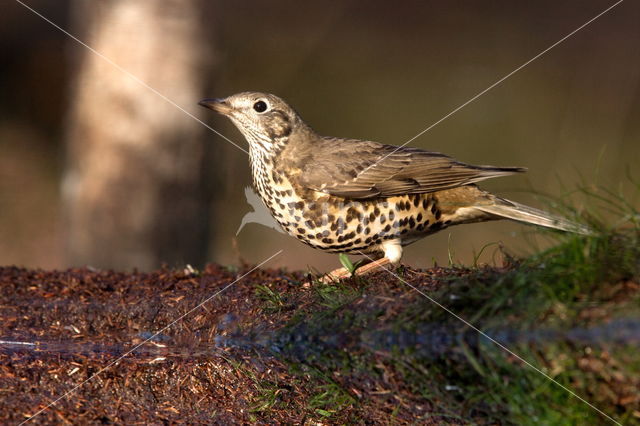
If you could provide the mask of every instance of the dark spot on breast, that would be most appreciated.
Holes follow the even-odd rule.
[[[415,195],[414,202],[413,200],[414,207],[418,207],[420,203],[420,197],[419,195]]]
[[[393,210],[389,210],[388,215],[388,217],[390,221],[394,220],[395,216],[395,212],[394,214]]]
[[[307,220],[306,222],[305,220],[305,226],[306,224],[307,228],[311,229],[315,228],[315,227],[312,221],[311,220]]]
[[[304,234],[305,230],[302,228],[297,228],[297,231],[302,234]]]
[[[274,182],[274,183],[278,184],[282,183],[283,180],[281,176],[274,170],[272,173],[272,179]],[[271,190],[268,186],[264,188],[265,190],[265,192],[271,193]]]
[[[421,222],[423,218],[423,217],[422,213],[419,213],[416,217],[416,221],[419,222]]]
[[[413,217],[410,217],[409,222],[409,226],[410,228],[414,228],[416,224],[416,223]]]
[[[307,234],[307,238],[312,239],[316,238],[315,237],[315,236],[311,234]]]
[[[452,222],[452,220],[447,220],[443,223],[446,225],[450,225]]]
[[[356,231],[359,235],[362,231],[362,229],[363,229],[361,224],[359,224],[356,229]]]
[[[373,212],[369,215],[369,221],[372,222],[374,221],[376,216],[375,216]]]
[[[364,231],[365,235],[368,235],[370,232],[370,228],[368,227],[366,227]]]
[[[379,219],[380,223],[380,224],[384,224],[386,220],[386,218],[384,214],[382,215],[381,215]]]
[[[435,218],[436,220],[440,220],[442,214],[441,211],[438,210],[435,214]]]
[[[324,243],[329,244],[333,243],[333,239],[329,238],[323,238],[322,241]]]
[[[436,204],[434,204],[430,207],[432,208],[430,209],[432,214],[435,214],[437,210],[437,208]]]
[[[386,232],[390,231],[391,227],[391,225],[387,224],[384,229],[385,233]]]
[[[324,230],[322,233],[322,236],[327,237],[329,236],[330,232],[328,230]]]

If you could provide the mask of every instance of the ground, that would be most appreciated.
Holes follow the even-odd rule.
[[[272,422],[303,423],[565,424],[609,423],[607,416],[626,424],[640,423],[640,256],[637,232],[624,234],[565,238],[554,248],[526,259],[507,258],[502,266],[436,267],[426,270],[399,267],[396,278],[384,271],[367,278],[351,278],[335,284],[322,284],[310,273],[268,269],[228,268],[210,264],[203,271],[164,269],[149,273],[124,273],[86,269],[47,271],[0,267],[1,330],[0,359],[0,422],[14,424],[31,418],[36,423],[154,423],[167,422],[220,423]],[[594,406],[575,398],[560,384]]]

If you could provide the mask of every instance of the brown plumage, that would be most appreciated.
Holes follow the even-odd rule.
[[[525,169],[513,167],[502,168],[487,166],[473,166],[459,162],[441,153],[430,152],[414,148],[385,145],[374,142],[335,138],[321,137],[312,139],[309,148],[309,155],[303,163],[297,162],[301,170],[299,182],[303,186],[337,196],[353,199],[368,199],[407,194],[418,194],[435,192],[453,188],[491,178],[525,171]]]
[[[491,178],[526,171],[517,167],[474,166],[457,161],[443,154],[409,147],[398,147],[374,142],[321,136],[311,129],[289,105],[275,95],[253,92],[244,92],[222,99],[205,99],[199,104],[213,109],[230,118],[249,142],[253,181],[255,189],[285,231],[313,247],[330,252],[361,253],[384,257],[380,263],[399,263],[403,246],[452,225],[505,218],[567,231],[589,233],[585,227],[536,209],[500,198],[478,188],[475,183]]]

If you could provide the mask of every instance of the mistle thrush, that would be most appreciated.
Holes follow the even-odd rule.
[[[573,232],[589,232],[583,227],[567,220],[527,206],[501,198],[479,188],[476,183],[486,179],[526,171],[517,167],[476,166],[463,163],[443,154],[409,147],[400,147],[367,141],[320,136],[305,123],[296,111],[280,98],[271,94],[254,92],[244,92],[221,99],[205,99],[199,104],[229,117],[248,141],[254,188],[274,217],[286,232],[312,247],[328,252],[362,254],[379,259],[369,269],[380,267],[386,263],[398,264],[403,247],[449,226],[500,219],[507,219]]]

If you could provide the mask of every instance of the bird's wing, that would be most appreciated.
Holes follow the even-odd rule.
[[[414,148],[385,145],[374,142],[332,138],[322,138],[315,142],[311,161],[306,162],[297,178],[300,184],[307,188],[350,199],[365,199],[406,194],[427,193],[449,189],[491,178],[525,171],[525,169],[512,167],[473,166],[459,162],[441,153],[426,151]]]

